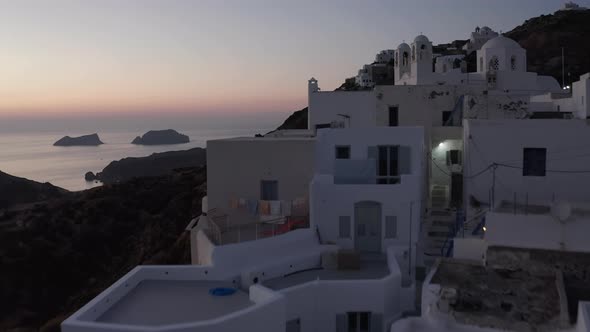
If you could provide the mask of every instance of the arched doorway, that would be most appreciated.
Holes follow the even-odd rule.
[[[381,224],[382,216],[382,210],[380,202],[368,201],[362,201],[355,204],[355,249],[362,252],[381,252],[381,234],[382,228]]]

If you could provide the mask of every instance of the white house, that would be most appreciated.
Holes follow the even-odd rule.
[[[363,68],[359,70],[357,75],[355,78],[355,83],[361,87],[366,88],[370,88],[374,86],[375,85],[373,79],[373,70],[372,65],[367,64],[363,66]]]
[[[533,105],[541,111],[546,112],[567,114],[582,119],[587,119],[590,115],[590,107],[588,104],[588,98],[590,94],[590,73],[585,74],[580,76],[580,79],[572,84],[570,88],[565,87],[562,93],[550,93],[534,96],[531,99],[531,104]]]
[[[385,127],[369,129],[343,129],[321,130],[318,134],[315,174],[310,189],[310,210],[312,227],[317,227],[322,241],[337,244],[340,248],[353,249],[360,252],[379,253],[385,252],[389,248],[393,248],[397,259],[407,276],[413,276],[416,258],[416,245],[419,235],[422,212],[422,191],[424,171],[424,136],[423,129],[418,127]]]
[[[467,43],[463,46],[463,50],[469,54],[480,49],[487,41],[491,39],[499,36],[499,34],[490,28],[486,26],[480,28],[479,26],[474,29],[476,30],[470,33],[470,38]]]
[[[390,62],[394,59],[395,50],[389,49],[387,50],[382,50],[381,52],[377,54],[375,58],[375,62],[378,63],[386,64]]]

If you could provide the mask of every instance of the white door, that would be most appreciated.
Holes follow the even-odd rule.
[[[363,202],[359,202],[355,204],[355,249],[362,252],[381,252],[381,203],[370,201],[365,201]]]

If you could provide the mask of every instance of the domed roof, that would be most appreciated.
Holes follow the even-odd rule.
[[[520,49],[522,48],[517,42],[509,38],[502,36],[498,36],[486,42],[482,47],[482,49],[502,48],[509,49],[516,49],[514,48]]]
[[[398,47],[398,49],[410,49],[410,47],[407,43],[403,42],[405,43],[401,43]]]
[[[424,43],[428,43],[429,41],[429,40],[426,36],[422,35],[418,35],[414,40],[415,43],[419,42]]]

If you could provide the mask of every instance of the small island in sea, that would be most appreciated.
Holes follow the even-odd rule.
[[[188,136],[180,133],[172,129],[165,130],[153,130],[149,131],[142,136],[138,136],[130,143],[140,145],[156,145],[179,144],[187,143],[190,141]]]
[[[55,146],[96,146],[104,144],[99,138],[98,134],[94,133],[95,134],[86,135],[75,137],[66,136],[60,139],[53,144]]]

